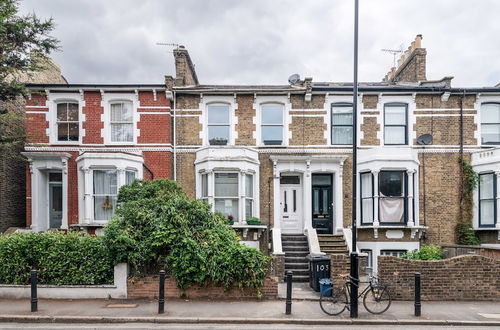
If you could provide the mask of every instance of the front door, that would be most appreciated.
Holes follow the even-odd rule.
[[[332,234],[333,225],[332,216],[333,212],[332,193],[332,174],[313,174],[312,179],[312,224],[314,229],[315,227],[318,234]]]
[[[281,217],[281,229],[283,233],[294,234],[298,234],[303,232],[302,205],[302,190],[300,182],[300,176],[291,176],[282,176],[280,179],[280,195]]]
[[[62,175],[59,173],[50,173],[49,178],[49,224],[49,228],[61,228],[62,222],[62,185],[60,177]]]

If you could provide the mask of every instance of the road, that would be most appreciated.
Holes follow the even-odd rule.
[[[206,324],[157,324],[151,323],[117,324],[76,324],[72,323],[66,324],[39,324],[17,323],[0,323],[0,330],[15,329],[66,329],[70,330],[75,329],[125,329],[129,330],[148,329],[188,329],[195,330],[218,329],[226,330],[235,329],[251,330],[270,329],[275,329],[279,330],[284,329],[326,329],[330,330],[343,329],[356,330],[381,329],[401,329],[403,326],[393,326],[383,325],[377,326],[373,325],[359,326],[352,325],[338,326],[326,325],[328,326],[316,325],[265,324],[251,325]],[[452,326],[454,327],[421,325],[422,326],[411,326],[405,325],[403,329],[415,330],[426,329],[453,329],[468,330],[472,327]],[[492,330],[494,327],[473,326],[473,330]]]

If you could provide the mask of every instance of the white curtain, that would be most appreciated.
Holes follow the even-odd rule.
[[[94,204],[94,220],[110,220],[113,215],[116,208],[117,194],[117,172],[114,170],[93,170]]]
[[[398,223],[403,222],[404,208],[404,197],[384,197],[381,193],[381,197],[379,200],[380,222],[387,222]]]
[[[215,173],[215,196],[228,197],[238,197],[238,173]]]

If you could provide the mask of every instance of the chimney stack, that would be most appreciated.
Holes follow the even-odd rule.
[[[401,82],[417,82],[426,81],[426,49],[421,47],[422,36],[420,33],[402,55],[398,61],[396,66],[391,68],[391,69],[386,75],[383,80],[385,82],[390,82],[394,83]]]
[[[186,48],[182,44],[173,51],[175,62],[176,73],[176,77],[174,80],[174,84],[176,87],[187,86],[195,86],[199,84],[197,76],[195,70],[194,65]]]

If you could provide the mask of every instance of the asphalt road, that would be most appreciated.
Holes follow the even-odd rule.
[[[0,323],[0,330],[17,329],[66,329],[70,330],[75,329],[125,329],[129,330],[142,329],[190,329],[195,330],[218,329],[226,330],[233,329],[241,329],[245,330],[254,329],[309,329],[342,329],[357,330],[380,329],[401,329],[403,326],[393,326],[383,325],[377,326],[373,325],[361,326],[348,325],[344,326],[300,325],[280,324],[240,325],[216,324],[156,324],[152,323],[116,324],[76,324],[72,323],[66,324],[61,323],[57,324],[39,324],[17,323]],[[430,326],[426,325],[416,326],[411,326],[405,325],[404,329],[416,330],[419,329],[451,329],[470,330],[472,327],[450,326]],[[489,327],[475,326],[471,329],[486,330],[496,329],[494,327]]]

